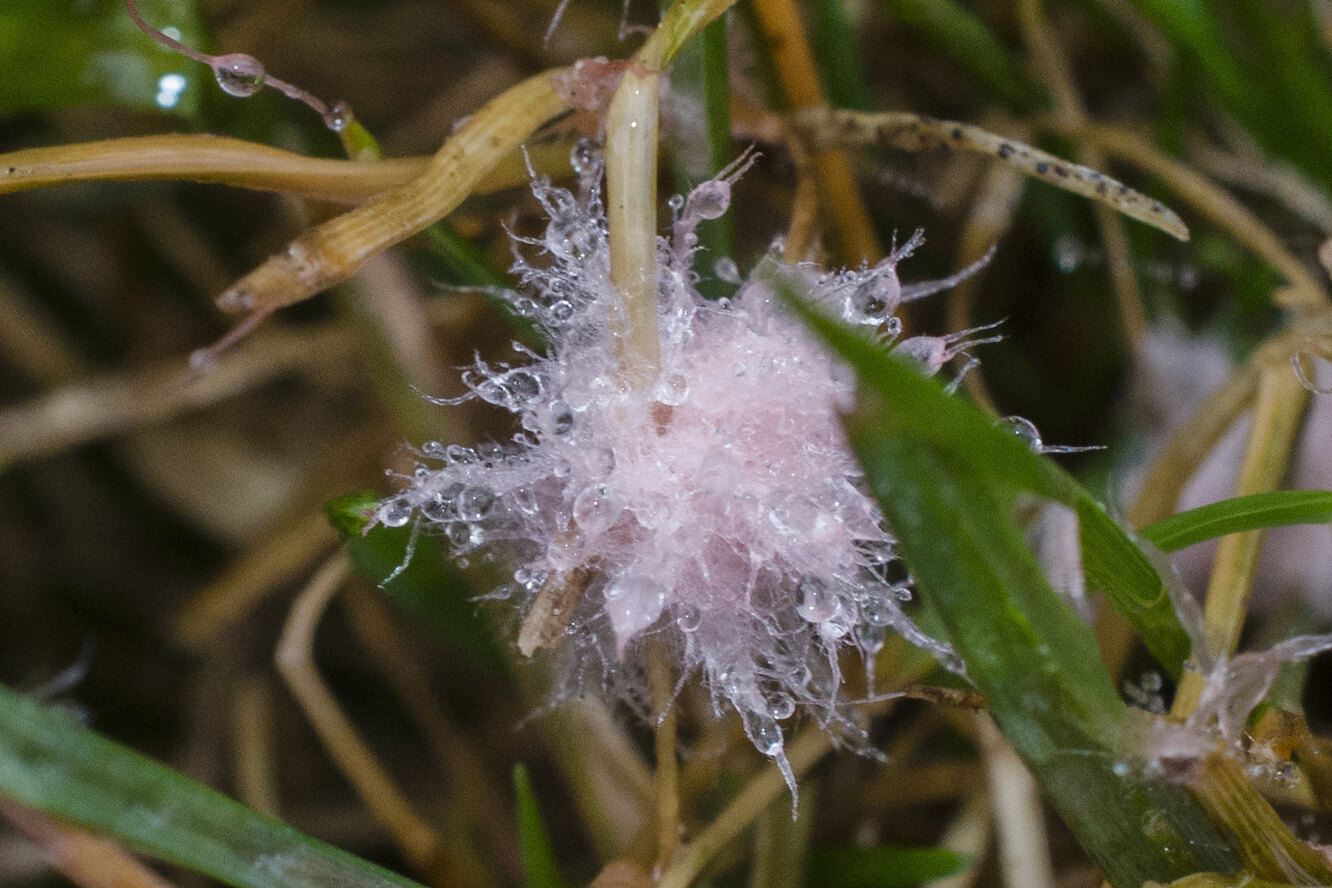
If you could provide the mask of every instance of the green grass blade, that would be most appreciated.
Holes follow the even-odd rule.
[[[1089,591],[1104,593],[1108,601],[1134,625],[1146,644],[1170,674],[1177,676],[1189,652],[1189,640],[1172,608],[1163,581],[1131,537],[1078,482],[1048,458],[1034,453],[1022,439],[996,426],[979,408],[961,398],[947,395],[938,380],[928,379],[866,338],[790,296],[795,287],[774,272],[773,281],[787,292],[795,309],[859,373],[861,381],[884,399],[884,431],[917,437],[950,454],[983,477],[1016,489],[1032,492],[1075,509],[1080,519],[1080,534]]]
[[[298,832],[74,723],[61,712],[46,708],[5,688],[0,688],[0,795],[113,838],[136,850],[242,888],[421,888],[415,883]]]
[[[1304,490],[1282,490],[1233,498],[1186,511],[1143,528],[1140,535],[1166,552],[1175,551],[1200,542],[1233,533],[1281,526],[1332,523],[1332,491]]]
[[[1144,780],[1117,765],[1127,711],[1102,667],[1092,633],[1048,584],[1010,515],[1011,505],[990,480],[928,440],[901,433],[884,402],[871,397],[847,421],[849,437],[898,540],[898,550],[910,570],[923,600],[941,616],[949,637],[1000,728],[1036,776],[1063,819],[1115,888],[1137,887],[1149,881],[1166,883],[1198,870],[1233,871],[1237,866],[1232,852],[1191,795],[1183,787]],[[1165,840],[1144,840],[1143,824],[1150,819]]]
[[[1016,107],[1027,107],[1037,103],[1040,93],[1027,78],[1015,58],[993,34],[980,18],[955,0],[879,0],[880,4],[897,20],[920,33],[937,49],[953,58],[994,94]]]
[[[972,865],[971,856],[941,848],[911,848],[882,846],[873,848],[817,849],[811,856],[807,884],[829,888],[904,888],[961,873]]]
[[[837,107],[867,111],[872,109],[872,92],[865,78],[856,32],[846,17],[846,0],[812,0],[811,7],[810,34],[812,45],[822,73],[823,83],[830,104]]]
[[[5,75],[0,79],[0,113],[92,104],[108,104],[193,115],[197,113],[202,92],[213,87],[209,68],[159,46],[138,30],[126,12],[122,0],[7,0],[0,4],[0,57]],[[142,0],[138,8],[158,28],[176,28],[183,43],[198,45],[202,29],[194,4],[186,1]]]
[[[517,803],[520,848],[525,888],[562,888],[553,850],[553,845],[539,811],[529,775],[524,765],[516,765],[513,778]]]

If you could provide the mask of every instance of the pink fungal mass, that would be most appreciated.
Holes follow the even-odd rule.
[[[735,174],[704,182],[685,199],[674,198],[672,236],[660,239],[660,369],[654,386],[640,392],[620,385],[610,319],[621,302],[610,281],[606,223],[600,192],[601,159],[595,142],[583,141],[570,157],[581,184],[576,194],[536,177],[532,189],[551,219],[542,240],[517,238],[543,258],[515,261],[521,290],[503,294],[519,314],[533,318],[549,342],[547,355],[527,353],[521,366],[475,364],[463,373],[470,395],[513,412],[522,426],[511,442],[468,447],[427,442],[403,490],[379,506],[377,521],[439,534],[459,557],[478,550],[513,567],[513,580],[489,597],[512,601],[525,617],[519,648],[551,647],[563,662],[564,698],[592,688],[619,697],[646,716],[645,653],[650,644],[669,652],[678,677],[700,676],[718,714],[734,708],[757,749],[777,762],[794,788],[780,724],[802,709],[826,725],[856,733],[838,711],[842,653],[857,647],[869,666],[892,628],[955,665],[948,648],[919,631],[901,610],[911,591],[895,562],[894,541],[844,439],[839,413],[854,401],[854,375],[788,314],[762,275],[753,275],[730,300],[706,301],[696,290],[697,223],[726,211]],[[896,267],[920,243],[918,235],[874,267],[832,273],[800,268],[812,296],[847,320],[875,328],[887,346],[901,327],[893,313],[901,302],[941,288],[931,284],[902,287]],[[960,352],[966,336],[906,339],[933,373],[942,353]]]

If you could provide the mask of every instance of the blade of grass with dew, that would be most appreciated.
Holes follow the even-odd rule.
[[[1332,491],[1312,490],[1282,490],[1227,499],[1180,513],[1142,528],[1140,533],[1143,538],[1165,551],[1172,552],[1203,541],[1239,532],[1290,525],[1332,523]]]
[[[525,888],[562,888],[555,859],[552,842],[538,808],[530,777],[522,764],[515,766],[513,776],[517,805],[520,848]]]
[[[159,47],[141,33],[126,13],[122,0],[6,0],[0,7],[0,59],[4,59],[4,75],[0,80],[0,114],[70,106],[99,104],[148,109],[192,116],[198,112],[200,96],[205,85],[198,66]],[[176,29],[186,43],[197,44],[202,38],[200,19],[193,1],[143,0],[143,11],[163,26]]]
[[[882,846],[870,848],[827,848],[815,850],[811,856],[807,884],[830,888],[909,888],[914,885],[959,874],[967,870],[974,863],[970,855],[941,848],[913,848]]]
[[[988,701],[994,719],[1050,797],[1060,815],[1115,888],[1137,887],[1148,881],[1167,882],[1198,870],[1235,871],[1237,858],[1186,788],[1144,779],[1121,766],[1127,712],[1101,662],[1092,632],[1050,586],[1010,514],[1013,501],[995,483],[928,439],[903,431],[890,407],[871,390],[846,422],[851,443],[898,539],[898,551],[911,572],[921,596],[939,614],[972,682]],[[1144,841],[1143,824],[1148,818],[1161,827],[1162,841]]]
[[[43,706],[0,686],[0,795],[93,831],[103,833],[136,850],[241,888],[421,888],[415,883],[303,834],[280,822],[261,815],[228,798],[71,721],[64,713]]]
[[[940,51],[952,57],[993,94],[1016,108],[1030,108],[1040,100],[1040,92],[1028,79],[1012,53],[998,40],[979,17],[954,0],[879,0],[879,4],[900,22],[919,32]]]
[[[885,399],[883,418],[892,420],[893,430],[931,443],[989,481],[1038,494],[1074,509],[1079,514],[1080,537],[1089,591],[1104,593],[1110,604],[1133,624],[1150,650],[1172,676],[1178,675],[1191,645],[1171,605],[1165,585],[1146,555],[1083,487],[1049,458],[1034,453],[1025,441],[995,425],[978,407],[960,398],[946,395],[939,381],[928,379],[862,336],[798,300],[798,285],[774,273],[771,278],[805,321],[857,370],[863,383]]]
[[[444,643],[456,648],[487,668],[501,674],[509,672],[510,662],[486,621],[479,617],[466,582],[440,551],[438,540],[419,534],[414,542],[411,525],[395,528],[379,525],[364,531],[381,497],[370,491],[357,491],[330,501],[325,508],[330,521],[343,537],[352,564],[357,573],[379,586],[401,607],[418,618]]]

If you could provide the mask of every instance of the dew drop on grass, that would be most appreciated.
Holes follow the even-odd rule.
[[[255,95],[263,86],[266,71],[258,59],[243,53],[236,53],[217,56],[211,62],[215,78],[220,88],[230,95],[238,97],[247,97]]]
[[[1032,451],[1041,452],[1043,445],[1041,436],[1035,425],[1030,421],[1020,416],[1007,416],[998,420],[996,424],[999,428],[1014,435],[1023,441]]]

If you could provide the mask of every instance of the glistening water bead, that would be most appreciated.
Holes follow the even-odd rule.
[[[251,97],[262,89],[266,74],[264,67],[257,58],[241,53],[216,56],[210,62],[217,83],[224,92],[237,97]]]

